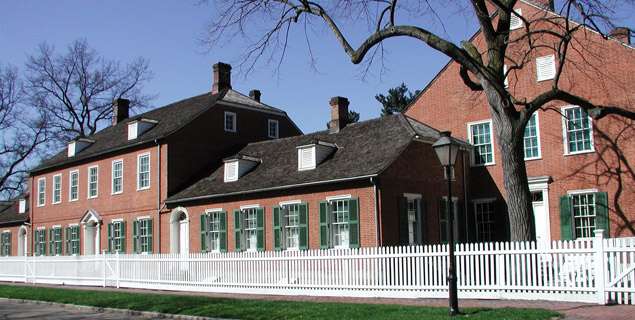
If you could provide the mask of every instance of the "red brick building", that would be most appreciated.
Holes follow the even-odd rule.
[[[214,65],[214,80],[211,92],[173,103],[129,118],[128,102],[120,98],[115,106],[112,126],[105,128],[92,136],[79,138],[69,142],[67,149],[47,160],[31,171],[30,182],[30,216],[29,241],[34,248],[27,250],[37,255],[94,254],[104,252],[159,252],[161,240],[160,225],[166,199],[197,179],[205,172],[218,165],[224,157],[235,152],[250,142],[297,135],[302,133],[284,111],[260,102],[260,92],[254,89],[248,97],[231,88],[231,66],[222,63]]]
[[[532,193],[537,238],[546,240],[567,239],[591,236],[594,229],[601,228],[614,237],[635,236],[635,176],[631,162],[635,157],[635,146],[632,142],[635,132],[632,121],[613,116],[594,121],[579,107],[556,101],[536,112],[525,131],[525,156],[530,189]],[[472,91],[464,85],[460,77],[458,64],[450,61],[424,89],[407,111],[406,115],[440,129],[451,130],[454,136],[472,142],[474,146],[467,187],[469,201],[463,212],[476,223],[470,225],[467,236],[469,240],[488,240],[499,235],[482,232],[493,216],[499,218],[506,216],[505,207],[494,204],[505,198],[499,151],[493,130],[489,108],[484,93]],[[577,32],[560,80],[560,88],[584,97],[597,104],[625,106],[635,109],[635,49],[630,44],[630,31],[618,28],[608,40],[592,30],[583,28]],[[508,75],[508,88],[518,99],[531,98],[551,87],[557,65],[553,50],[542,48],[532,54],[530,63]],[[515,10],[525,18],[531,20],[558,16],[553,11],[553,1],[519,1]],[[520,20],[512,23],[511,39],[517,33],[522,31],[523,24]],[[472,41],[479,48],[485,47],[481,35],[477,32]],[[510,52],[524,50],[517,45],[510,47]],[[497,228],[499,234],[505,230]]]
[[[28,240],[29,206],[28,197],[20,198],[13,200],[0,202],[0,256],[8,256],[23,255],[27,253],[28,249]]]

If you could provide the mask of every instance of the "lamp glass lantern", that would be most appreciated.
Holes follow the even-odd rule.
[[[459,149],[459,145],[457,144],[451,139],[449,130],[444,132],[441,132],[441,136],[432,146],[435,151],[438,158],[440,162],[443,167],[454,166]]]

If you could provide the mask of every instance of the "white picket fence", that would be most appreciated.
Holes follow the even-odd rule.
[[[172,290],[207,292],[328,296],[422,298],[447,298],[447,245],[429,245],[424,246],[384,247],[354,249],[271,252],[212,253],[131,255],[106,254],[94,256],[18,257],[0,257],[0,281]],[[551,243],[517,242],[461,244],[456,247],[459,298],[490,299],[530,299],[600,303],[635,304],[635,239],[604,239],[599,232],[595,238],[575,241],[558,241]]]

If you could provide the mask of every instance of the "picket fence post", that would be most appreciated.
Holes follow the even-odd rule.
[[[605,259],[604,242],[604,238],[603,234],[604,230],[598,229],[594,231],[595,234],[593,242],[594,256],[594,264],[595,286],[597,297],[597,303],[604,305],[607,303],[606,294],[606,285],[605,272],[606,266]]]
[[[102,254],[103,258],[102,263],[103,263],[102,267],[103,273],[103,286],[105,289],[106,285],[106,271],[107,265],[106,256],[105,252]]]
[[[27,262],[28,264],[28,258],[26,254],[24,256],[24,282],[27,283],[28,283],[28,267]]]
[[[120,260],[119,251],[117,251],[115,255],[116,259],[116,275],[115,273],[116,281],[116,287],[119,288],[120,288]]]

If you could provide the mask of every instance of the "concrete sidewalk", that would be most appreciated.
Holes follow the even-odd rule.
[[[506,307],[515,308],[536,308],[556,311],[564,315],[566,320],[589,320],[593,319],[610,320],[630,320],[635,319],[635,306],[627,305],[614,305],[608,306],[593,304],[566,302],[540,301],[510,300],[459,300],[460,308],[502,308]],[[79,290],[125,292],[152,294],[163,294],[189,296],[202,296],[219,298],[242,299],[251,299],[277,301],[299,301],[322,302],[380,304],[395,304],[415,306],[447,307],[447,299],[402,299],[380,298],[357,298],[335,297],[296,296],[264,295],[228,294],[210,293],[167,291],[135,289],[69,286],[51,285],[44,285],[38,284],[37,287],[66,288]],[[23,286],[35,286],[33,285],[16,283],[10,285]]]

